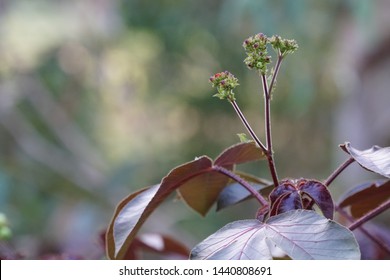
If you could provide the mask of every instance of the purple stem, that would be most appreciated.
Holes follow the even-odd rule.
[[[232,100],[230,100],[230,102],[244,125],[246,127],[252,138],[256,143],[263,151],[266,155],[267,154],[267,150],[263,143],[258,138],[248,122],[240,109],[236,101]]]
[[[338,175],[352,163],[355,161],[354,158],[351,157],[348,159],[335,170],[324,182],[324,185],[328,186],[336,179]]]
[[[390,200],[388,200],[380,205],[376,208],[372,210],[357,220],[350,225],[349,228],[351,231],[357,228],[366,222],[370,220],[380,214],[386,210],[390,208]]]
[[[361,226],[357,229],[359,230],[365,235],[378,245],[378,247],[385,251],[388,254],[390,254],[390,248],[381,240],[376,236],[371,233],[362,226]],[[354,218],[341,208],[336,206],[336,210],[343,216],[348,220],[353,223],[354,222]]]
[[[276,82],[276,77],[278,74],[283,57],[280,52],[280,50],[279,49],[278,58],[275,66],[275,70],[269,86],[269,95],[271,95],[274,86],[275,80]]]
[[[269,92],[267,83],[266,76],[265,74],[261,74],[265,104],[265,118],[266,140],[266,147],[267,151],[266,155],[268,160],[269,167],[274,185],[276,187],[279,185],[278,180],[278,178],[276,170],[273,156],[272,143],[271,126],[270,105],[270,101],[271,97]],[[273,76],[275,77],[276,72]]]

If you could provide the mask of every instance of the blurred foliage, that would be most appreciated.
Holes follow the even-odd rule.
[[[338,51],[333,48],[340,22],[346,14],[367,33],[374,32],[365,23],[370,21],[375,1],[264,1],[208,1],[74,0],[68,1],[54,0],[1,0],[0,8],[0,211],[6,213],[13,233],[12,245],[25,257],[32,258],[63,252],[90,258],[102,258],[104,253],[99,243],[99,232],[107,226],[116,203],[131,191],[156,183],[173,167],[203,154],[215,157],[227,146],[238,142],[237,133],[245,132],[229,105],[210,96],[214,93],[208,82],[209,75],[227,69],[239,78],[241,86],[237,91],[237,100],[257,131],[262,136],[263,112],[259,81],[254,73],[247,70],[243,62],[245,55],[241,45],[245,38],[259,32],[296,39],[300,47],[297,53],[287,59],[280,74],[272,106],[274,144],[280,177],[295,177],[324,178],[331,172],[331,148],[332,108],[339,99],[333,79],[333,68],[327,57]],[[201,219],[178,202],[159,211],[145,229],[164,231],[192,245],[231,219],[236,219],[248,210],[237,208],[208,216],[202,229]],[[245,166],[261,176],[269,178],[266,164]]]

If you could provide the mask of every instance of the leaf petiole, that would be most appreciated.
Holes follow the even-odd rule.
[[[355,161],[356,160],[352,157],[351,157],[348,159],[335,170],[324,182],[324,185],[328,186],[337,178],[340,173],[346,169],[349,165]]]
[[[243,179],[239,176],[231,171],[227,169],[217,165],[214,165],[211,169],[222,174],[232,179],[241,185],[245,188],[259,201],[261,205],[265,206],[269,205],[266,199],[250,185],[247,181]]]

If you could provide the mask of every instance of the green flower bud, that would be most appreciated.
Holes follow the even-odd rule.
[[[233,89],[239,85],[238,80],[234,75],[227,71],[223,72],[217,73],[215,75],[211,76],[209,80],[212,84],[212,87],[216,87],[218,92],[218,93],[213,96],[220,98],[221,99],[227,99],[231,101],[235,100]]]
[[[261,74],[266,74],[267,70],[267,65],[271,62],[270,58],[267,54],[267,48],[268,38],[263,33],[259,33],[255,35],[248,38],[243,42],[243,46],[246,52],[247,56],[244,61],[249,69],[255,69],[259,70]]]
[[[287,54],[292,53],[298,49],[298,45],[295,40],[285,39],[280,38],[282,37],[275,35],[277,36],[272,36],[269,40],[269,41],[272,46],[276,51],[280,51],[280,53],[282,56],[286,56]]]

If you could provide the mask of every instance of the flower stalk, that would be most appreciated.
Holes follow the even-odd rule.
[[[266,144],[264,145],[253,130],[240,109],[236,101],[235,95],[233,91],[238,85],[238,80],[234,75],[227,71],[218,73],[210,77],[210,81],[213,87],[217,87],[217,93],[213,96],[223,99],[227,99],[232,105],[235,111],[253,139],[256,143],[263,151],[267,159],[272,180],[275,187],[279,186],[279,181],[274,160],[271,127],[271,116],[270,109],[271,95],[273,91],[283,58],[288,54],[294,52],[298,47],[297,43],[293,40],[283,39],[279,36],[268,37],[261,32],[248,38],[242,43],[247,56],[244,61],[248,68],[257,70],[261,79],[264,97],[265,115],[265,132]],[[277,59],[273,73],[267,77],[268,70],[268,66],[271,62],[271,58],[268,54],[267,45],[270,44],[277,54]],[[268,87],[267,78],[270,78],[270,83]]]

